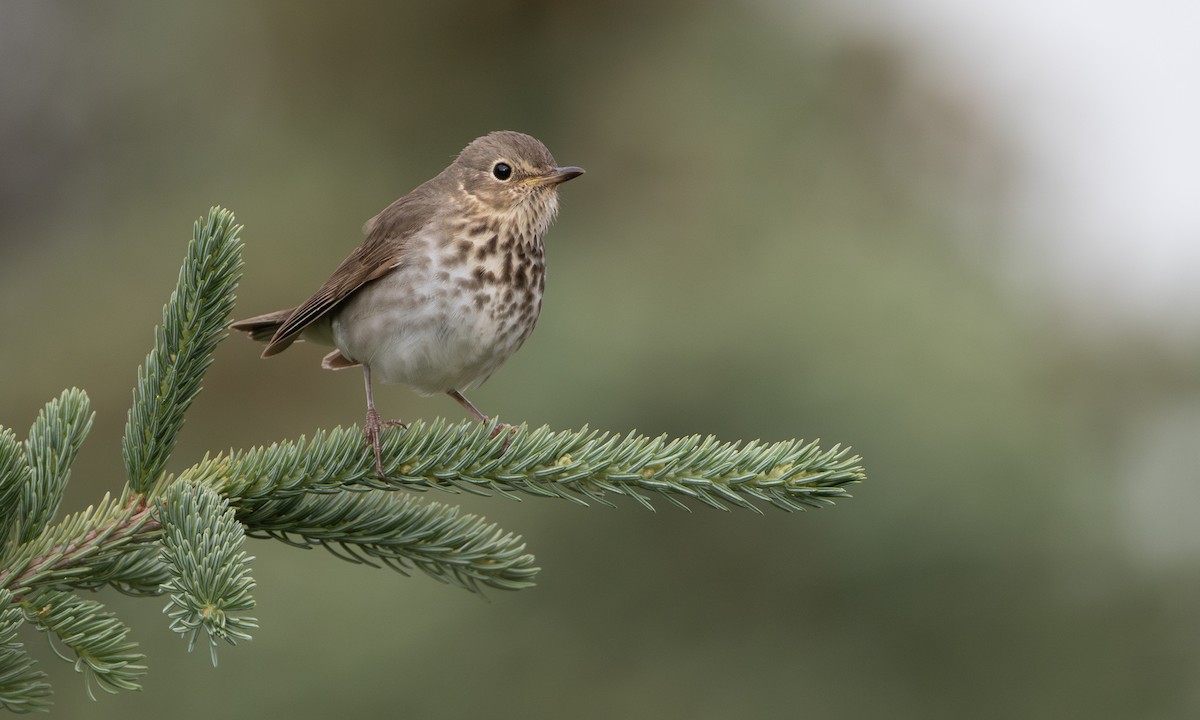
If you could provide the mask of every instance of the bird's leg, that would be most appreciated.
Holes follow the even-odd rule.
[[[457,390],[450,390],[446,393],[453,398],[471,414],[478,421],[485,424],[489,422],[490,418],[477,409],[470,401]]]
[[[369,365],[363,363],[364,379],[367,403],[367,412],[363,430],[366,444],[373,447],[377,473],[381,479],[387,479],[382,464],[380,439],[379,432],[382,427],[397,426],[403,428],[405,424],[397,420],[389,420],[385,421],[381,419],[374,405],[370,369]]]
[[[461,405],[477,420],[482,423],[486,424],[490,422],[490,418],[477,409],[466,397],[456,390],[451,390],[446,393]],[[504,423],[500,423],[493,430],[490,436],[492,438],[496,437],[502,430],[507,429],[511,432],[515,432],[516,428],[510,425]],[[507,440],[502,449],[502,453],[508,446]]]

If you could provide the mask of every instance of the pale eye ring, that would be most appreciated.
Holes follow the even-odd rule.
[[[492,173],[495,178],[501,181],[506,181],[512,176],[512,170],[511,166],[503,162],[498,162],[493,166]]]

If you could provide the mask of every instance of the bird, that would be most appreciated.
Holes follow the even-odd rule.
[[[504,130],[491,132],[470,142],[443,171],[390,204],[363,225],[364,239],[311,296],[300,305],[234,322],[230,327],[266,344],[263,359],[281,353],[299,339],[335,348],[320,363],[327,370],[361,367],[366,395],[365,443],[373,449],[376,473],[385,478],[380,441],[381,428],[405,425],[399,420],[382,420],[374,404],[372,380],[407,385],[421,395],[448,394],[482,424],[490,420],[463,394],[484,381],[521,347],[534,329],[540,313],[545,281],[544,235],[558,214],[558,186],[585,173],[581,167],[558,166],[545,144],[528,134]]]

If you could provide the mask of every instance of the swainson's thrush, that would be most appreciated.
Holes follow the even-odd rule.
[[[269,313],[234,323],[231,328],[247,332],[253,339],[268,341],[263,358],[282,352],[299,338],[337,348],[323,358],[322,368],[334,370],[362,366],[367,404],[364,436],[375,452],[376,471],[383,477],[379,429],[399,421],[381,421],[372,397],[372,375],[383,382],[405,384],[424,395],[446,392],[482,423],[489,420],[461,393],[487,379],[531,334],[539,315],[544,285],[543,237],[558,211],[557,185],[583,174],[581,167],[558,167],[548,149],[531,135],[499,130],[472,141],[445,170],[387,207],[364,225],[365,238],[316,293],[296,308]]]

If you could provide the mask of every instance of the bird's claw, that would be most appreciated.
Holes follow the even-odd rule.
[[[504,423],[497,423],[490,434],[488,439],[494,439],[503,432],[507,432],[508,436],[504,441],[500,448],[499,454],[502,455],[507,452],[510,445],[512,436],[516,434],[519,429],[515,426]]]
[[[380,479],[387,480],[387,476],[383,468],[380,435],[380,430],[384,427],[394,427],[407,428],[406,424],[398,420],[382,420],[374,408],[368,408],[363,430],[365,444],[373,448],[377,475]]]

